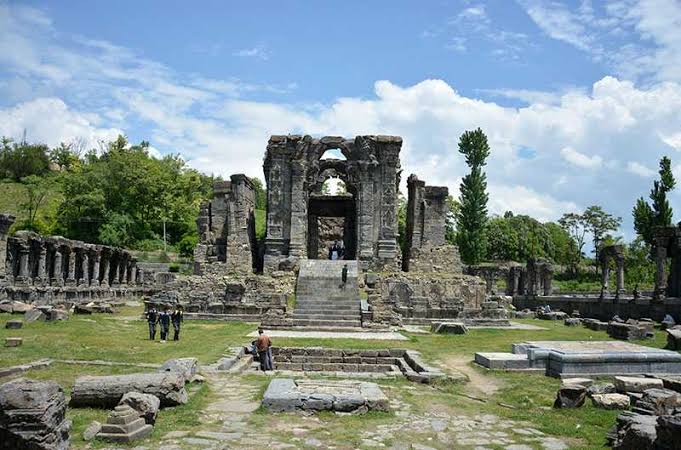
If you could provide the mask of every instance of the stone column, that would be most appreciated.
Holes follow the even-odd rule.
[[[101,249],[97,248],[94,251],[92,256],[93,260],[93,269],[91,281],[91,285],[96,286],[100,286],[100,269],[101,253]]]
[[[7,240],[10,227],[15,222],[15,217],[7,214],[0,214],[0,279],[6,277],[12,277],[13,273],[11,267],[12,263],[11,258],[7,257],[8,242]],[[8,270],[8,265],[11,268]]]
[[[81,285],[88,286],[90,281],[89,270],[89,262],[88,249],[85,248],[81,250],[81,276],[79,280],[78,279],[78,284]]]
[[[655,284],[654,299],[661,300],[666,297],[666,288],[667,276],[665,266],[667,255],[667,248],[668,240],[663,238],[656,238],[655,243],[655,259],[656,269]]]
[[[54,259],[53,272],[51,284],[57,286],[63,286],[64,282],[63,273],[63,258],[62,253],[58,245],[55,249]]]
[[[72,246],[70,249],[69,247],[68,269],[66,281],[66,285],[71,285],[69,286],[75,285],[76,281],[76,251]]]
[[[109,250],[102,250],[101,255],[101,264],[103,265],[102,274],[101,286],[107,287],[109,286],[110,270],[110,262],[111,254]]]
[[[371,166],[369,162],[363,161],[358,161],[357,164],[358,173],[356,206],[357,212],[357,258],[363,261],[371,261],[374,255],[373,244],[374,240],[372,234],[374,209],[373,208],[373,182],[371,178]]]
[[[616,266],[617,270],[616,279],[616,297],[619,298],[620,294],[624,292],[624,285],[625,281],[624,276],[624,257],[619,255],[616,259]]]
[[[268,175],[268,187],[267,194],[268,198],[267,209],[267,233],[265,245],[265,251],[266,255],[274,255],[279,256],[284,254],[284,231],[283,216],[286,212],[283,189],[285,188],[285,184],[282,178],[282,169],[283,161],[277,158],[272,160]]]
[[[399,161],[398,157],[399,147],[396,151],[391,145],[385,145],[380,149],[383,155],[380,167],[382,173],[380,186],[381,190],[381,202],[379,206],[381,213],[380,218],[380,225],[378,245],[378,257],[383,260],[386,264],[390,265],[390,260],[395,260],[397,256],[397,183],[397,179],[399,168]]]
[[[47,264],[47,244],[44,242],[40,242],[40,248],[38,257],[37,278],[36,280],[39,284],[44,285],[47,283],[47,275],[46,270]]]
[[[112,282],[111,280],[111,286],[117,286],[119,283],[119,273],[118,273],[120,261],[119,260],[120,256],[116,257],[118,258],[113,258],[113,255],[111,255],[111,259],[109,262]]]
[[[29,255],[30,249],[27,242],[22,242],[19,246],[18,250],[19,252],[19,271],[17,279],[17,282],[22,283],[29,283],[30,279],[29,262]]]
[[[291,164],[291,224],[289,254],[291,256],[305,258],[307,255],[307,236],[308,232],[307,227],[307,192],[305,188],[305,168],[301,162],[297,161]]]
[[[542,269],[543,279],[543,294],[546,296],[550,296],[552,293],[552,283],[553,271],[552,266],[545,262]]]

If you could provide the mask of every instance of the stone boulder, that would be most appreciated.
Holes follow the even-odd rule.
[[[656,444],[658,449],[676,449],[681,448],[681,414],[677,414],[673,415],[665,415],[657,418],[656,432],[657,434]]]
[[[144,419],[147,424],[154,425],[160,406],[160,402],[159,398],[153,395],[136,392],[129,392],[123,396],[118,405],[127,405],[139,413],[140,417],[144,418]]]
[[[567,326],[573,327],[580,326],[582,322],[582,319],[578,318],[566,318],[564,321],[564,325]]]
[[[609,336],[615,339],[626,340],[638,340],[654,337],[653,328],[653,323],[645,321],[631,321],[631,320],[625,323],[611,321],[608,325],[607,332]]]
[[[585,403],[586,395],[586,387],[578,384],[567,384],[562,386],[557,393],[557,397],[554,403],[554,408],[576,408],[580,407]]]
[[[617,431],[616,436],[612,444],[613,449],[622,450],[653,450],[657,436],[656,428],[657,424],[657,418],[653,416],[642,415],[628,412],[626,412],[617,417]]]
[[[37,309],[32,309],[25,312],[23,317],[23,321],[27,323],[46,320],[46,316],[45,315],[41,310]]]
[[[595,384],[587,388],[587,396],[591,397],[591,396],[595,395],[610,394],[616,393],[617,391],[613,383],[598,383],[600,384]]]
[[[640,414],[657,415],[665,415],[672,414],[676,408],[681,407],[681,394],[678,393],[672,390],[660,388],[652,388],[644,391],[641,399],[637,401],[635,406],[634,411]]]
[[[71,421],[66,419],[66,398],[62,389],[58,384],[50,381],[36,381],[19,378],[6,383],[0,386],[0,448],[7,449],[56,450],[65,450],[69,448]]]
[[[28,311],[33,309],[32,305],[17,301],[13,301],[11,304],[12,311],[11,312],[15,314],[23,314],[27,312]]]
[[[613,393],[608,394],[595,394],[591,396],[593,406],[604,409],[628,409],[630,405],[630,399],[628,395]]]
[[[622,393],[642,393],[648,389],[655,388],[663,388],[664,386],[662,379],[641,377],[618,376],[614,378],[614,382],[617,392]]]
[[[5,323],[5,328],[8,329],[21,329],[23,326],[23,321],[19,320],[10,320]]]
[[[185,379],[182,374],[173,372],[169,373],[143,373],[123,375],[103,376],[81,376],[76,379],[71,394],[71,406],[78,407],[84,406],[113,408],[117,406],[123,396],[129,392],[137,392],[154,395],[159,398],[162,406],[173,406],[184,404],[188,401],[188,395],[185,389]]]
[[[670,328],[666,329],[667,337],[667,344],[666,348],[670,350],[674,350],[676,351],[681,350],[681,326],[677,326]]]
[[[172,359],[165,362],[159,370],[159,372],[173,372],[181,374],[186,382],[190,381],[194,375],[198,372],[198,360],[195,358],[179,358],[177,359]]]
[[[94,439],[97,434],[101,431],[102,425],[99,421],[93,421],[88,426],[83,432],[82,436],[84,441],[90,441]]]

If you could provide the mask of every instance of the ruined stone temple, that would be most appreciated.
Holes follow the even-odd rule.
[[[263,168],[267,188],[266,227],[264,239],[257,240],[255,233],[255,191],[252,182],[245,175],[232,175],[228,181],[215,183],[213,199],[202,206],[197,222],[200,240],[195,252],[195,276],[180,277],[150,301],[181,302],[193,317],[260,320],[271,326],[377,326],[404,321],[460,316],[466,310],[476,311],[485,298],[484,284],[479,278],[463,274],[457,248],[445,242],[448,188],[429,186],[412,174],[408,179],[407,229],[404,243],[398,243],[398,194],[402,174],[399,155],[402,145],[401,137],[369,135],[350,137],[271,136],[266,146]],[[329,179],[342,180],[346,192],[329,195],[323,188]],[[329,261],[329,248],[334,242],[343,248],[343,258],[337,261]],[[338,290],[343,265],[351,278],[343,289]],[[295,295],[295,308],[289,305]]]

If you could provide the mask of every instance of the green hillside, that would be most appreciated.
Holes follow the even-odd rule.
[[[22,203],[26,202],[27,197],[25,188],[21,183],[4,180],[0,182],[0,213],[8,213],[16,217],[18,223],[26,218],[26,214],[20,210]],[[46,222],[52,222],[44,219],[54,216],[63,197],[61,193],[55,187],[54,191],[49,193],[47,199],[41,207],[37,217]]]

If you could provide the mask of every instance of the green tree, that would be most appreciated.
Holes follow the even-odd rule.
[[[636,286],[643,287],[648,287],[653,286],[656,269],[649,257],[651,250],[649,245],[639,236],[625,248],[625,280],[632,288]]]
[[[44,175],[49,173],[49,148],[42,144],[14,143],[11,139],[3,137],[0,141],[0,177],[11,179],[18,182],[23,178],[33,175]]]
[[[457,216],[460,209],[460,205],[458,201],[449,194],[446,199],[446,203],[447,209],[445,227],[445,239],[447,243],[452,244],[456,244],[456,226]]]
[[[460,207],[457,217],[457,242],[463,261],[467,264],[476,264],[483,258],[486,248],[485,230],[487,223],[487,204],[488,200],[486,176],[482,169],[490,152],[486,136],[480,128],[473,131],[466,131],[461,137],[459,143],[459,152],[464,155],[467,164],[472,171],[463,178],[460,188]]]
[[[51,150],[50,155],[50,160],[59,167],[60,170],[65,171],[71,171],[76,165],[80,163],[80,159],[79,158],[73,150],[72,152],[71,146],[64,143],[61,143],[59,146]]]
[[[595,257],[597,262],[599,259],[599,252],[602,247],[604,239],[608,234],[608,233],[617,231],[621,223],[622,219],[606,212],[599,205],[592,205],[586,209],[582,215],[587,231],[592,235]]]
[[[658,226],[671,226],[673,218],[673,211],[667,198],[667,193],[674,189],[676,182],[671,167],[671,160],[665,156],[660,160],[659,167],[659,171],[660,179],[654,181],[649,197],[652,201],[652,205],[646,202],[642,197],[638,199],[633,209],[632,213],[634,221],[634,227],[638,235],[641,236],[645,243],[649,246],[653,246],[653,229]]]
[[[255,209],[265,210],[267,201],[267,193],[264,187],[261,179],[256,177],[252,177],[254,178],[250,178],[254,186],[255,194]]]
[[[583,256],[583,249],[586,242],[585,240],[588,229],[588,225],[584,219],[583,215],[576,213],[565,213],[558,221],[558,223],[570,237],[574,244],[572,245],[568,264],[569,270],[573,275],[577,274],[580,262]]]
[[[24,223],[21,228],[43,233],[43,227],[39,225],[37,219],[39,210],[44,204],[48,196],[54,188],[55,183],[53,177],[40,177],[36,175],[30,175],[22,179],[22,183],[26,191],[26,200],[18,205],[20,210],[27,215]]]

